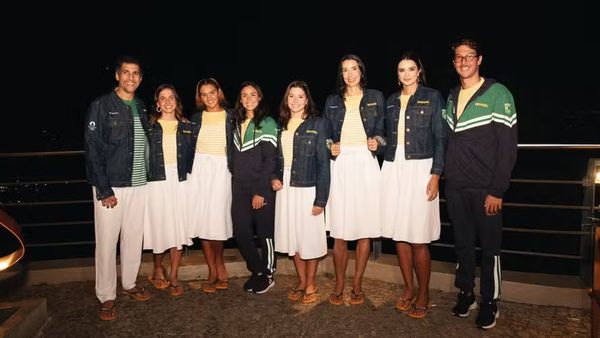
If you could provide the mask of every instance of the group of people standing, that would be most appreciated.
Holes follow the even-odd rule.
[[[482,249],[481,308],[475,324],[484,329],[494,327],[498,313],[496,302],[500,297],[500,247],[502,232],[502,197],[508,186],[517,148],[516,115],[512,96],[505,86],[478,74],[483,57],[476,41],[464,38],[453,45],[453,65],[462,82],[445,101],[439,91],[426,87],[425,70],[416,52],[403,53],[397,65],[398,90],[386,99],[380,91],[367,87],[366,66],[358,56],[350,54],[339,60],[337,93],[328,96],[321,116],[305,81],[290,82],[282,98],[277,120],[270,116],[259,84],[243,82],[234,108],[229,110],[221,87],[214,78],[200,80],[196,88],[197,113],[186,119],[176,89],[168,83],[157,87],[149,119],[144,104],[134,96],[143,76],[138,60],[127,58],[118,61],[115,76],[119,84],[115,91],[94,101],[89,108],[86,132],[86,162],[95,200],[96,258],[96,293],[101,303],[100,319],[116,319],[116,245],[120,235],[121,272],[123,293],[141,301],[149,300],[151,293],[135,283],[140,264],[142,246],[154,252],[154,272],[148,278],[157,289],[167,289],[175,297],[185,292],[177,277],[182,245],[190,245],[192,238],[200,238],[210,273],[201,290],[211,292],[229,287],[223,256],[223,242],[233,236],[251,274],[242,287],[247,291],[263,294],[275,284],[276,252],[287,253],[293,260],[299,280],[288,289],[287,298],[307,304],[317,301],[316,275],[320,258],[327,254],[327,230],[334,241],[333,255],[336,283],[327,300],[336,306],[344,303],[345,276],[349,259],[348,242],[356,240],[355,261],[349,304],[356,305],[366,302],[361,282],[367,265],[372,238],[384,237],[394,239],[405,287],[394,307],[414,318],[425,318],[430,308],[428,294],[431,264],[428,244],[440,238],[439,180],[444,173],[448,211],[453,225],[457,257],[456,286],[460,289],[453,314],[465,318],[477,305],[473,291],[475,284],[475,243],[478,238]],[[163,253],[169,249],[171,261],[169,275],[162,265]]]

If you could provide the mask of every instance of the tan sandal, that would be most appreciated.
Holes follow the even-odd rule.
[[[302,296],[301,301],[302,304],[308,304],[315,303],[317,300],[317,290],[312,291],[314,292],[307,292]]]
[[[184,288],[182,284],[172,285],[172,283],[169,287],[169,294],[173,297],[178,297],[184,294]]]
[[[144,287],[140,286],[136,286],[131,289],[127,290],[123,290],[122,293],[133,298],[134,299],[138,301],[146,301],[150,299],[151,295]]]
[[[424,319],[427,315],[431,307],[430,305],[423,307],[416,306],[416,304],[413,304],[411,310],[406,314],[410,317],[416,319]]]
[[[215,287],[218,290],[227,290],[229,287],[229,281],[227,280],[217,280]]]
[[[215,293],[217,289],[216,288],[217,281],[211,281],[213,282],[207,281],[205,282],[203,282],[201,288],[203,292],[208,293]]]
[[[117,313],[115,305],[113,300],[110,300],[103,303],[102,302],[101,308],[99,314],[99,319],[105,321],[111,321],[117,319]]]
[[[405,299],[401,297],[400,297],[396,300],[395,307],[396,309],[402,312],[406,312],[406,311],[410,310],[412,305],[416,299],[417,298],[413,298]]]
[[[342,305],[344,302],[343,291],[338,293],[337,293],[334,291],[332,291],[328,299],[329,303],[333,304],[334,305]]]
[[[297,289],[293,287],[292,287],[288,289],[287,297],[289,300],[294,301],[294,302],[299,300],[303,297],[304,289]]]
[[[351,292],[351,299],[350,304],[355,305],[359,305],[364,303],[365,301],[365,295],[364,291],[357,293],[353,290]]]

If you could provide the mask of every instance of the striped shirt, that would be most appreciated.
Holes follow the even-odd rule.
[[[344,121],[342,126],[340,142],[343,145],[367,145],[367,138],[361,118],[360,113],[360,102],[363,96],[362,93],[361,95],[347,96],[345,104],[346,110]]]
[[[196,152],[205,154],[222,155],[226,155],[226,111],[214,112],[210,112],[204,111],[202,114],[202,123],[198,138],[196,145]]]
[[[134,136],[134,152],[133,159],[132,182],[132,186],[140,186],[146,184],[146,163],[145,159],[147,142],[146,136],[140,120],[140,115],[135,100],[121,100],[131,108],[133,118]]]
[[[300,125],[304,120],[301,118],[291,118],[288,123],[287,129],[281,133],[281,141],[282,151],[284,159],[284,166],[291,166],[293,157],[293,146],[294,136],[295,132]]]
[[[162,136],[162,142],[164,162],[165,165],[170,165],[177,164],[177,142],[176,137],[177,133],[178,121],[176,120],[159,120],[158,121],[161,126],[163,131]]]

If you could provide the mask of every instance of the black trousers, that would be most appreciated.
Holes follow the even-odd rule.
[[[458,259],[455,280],[455,286],[464,291],[469,291],[474,288],[476,259],[475,255],[476,239],[479,239],[481,250],[481,263],[480,292],[483,302],[500,299],[501,273],[500,254],[502,235],[502,212],[489,216],[485,214],[484,202],[487,194],[485,190],[479,189],[452,189],[446,188],[447,207],[454,231],[455,251]]]
[[[248,188],[241,186],[237,186],[234,182],[232,198],[232,218],[234,235],[240,252],[246,262],[248,270],[254,274],[261,273],[269,275],[274,273],[276,266],[276,261],[274,251],[274,223],[275,201],[275,193],[263,196],[267,204],[259,209],[252,209],[251,201],[253,196]],[[256,243],[255,234],[259,244]],[[258,248],[260,245],[260,253]]]

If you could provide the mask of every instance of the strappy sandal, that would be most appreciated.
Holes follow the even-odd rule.
[[[416,319],[424,319],[429,311],[431,307],[430,305],[423,307],[416,306],[416,304],[413,304],[411,310],[406,314],[410,317]]]
[[[307,292],[302,296],[301,301],[302,304],[310,304],[316,302],[317,298],[317,291],[316,289],[312,292]]]
[[[350,304],[355,305],[363,304],[365,301],[365,295],[364,291],[357,293],[353,290],[351,292],[351,299]]]
[[[131,289],[127,290],[123,290],[122,293],[133,298],[134,299],[138,301],[146,301],[150,299],[151,295],[144,287],[140,286],[136,286]]]
[[[328,299],[329,303],[333,304],[334,305],[342,305],[344,301],[343,295],[343,291],[338,293],[337,293],[334,291],[333,290],[330,294]]]
[[[227,280],[217,280],[215,287],[218,290],[227,290],[229,287],[229,281]]]
[[[417,298],[413,298],[405,299],[401,297],[400,297],[396,300],[395,307],[396,309],[402,312],[406,312],[406,311],[410,310],[412,305],[416,299]]]
[[[184,294],[184,288],[182,284],[172,285],[172,283],[169,287],[169,294],[173,297],[178,297]]]
[[[113,300],[109,301],[107,301],[103,303],[102,302],[101,308],[99,314],[99,319],[105,321],[109,321],[117,319],[117,315],[116,308]],[[111,302],[112,302],[112,306],[110,306],[106,303]]]
[[[303,295],[304,291],[304,289],[297,289],[293,287],[292,287],[288,289],[287,298],[292,301],[297,301],[301,299]]]
[[[163,290],[167,288],[168,287],[170,283],[166,278],[166,270],[163,266],[162,268],[163,276],[161,277],[156,277],[153,271],[153,275],[148,275],[147,278],[152,284],[155,288],[159,290]]]
[[[203,292],[208,293],[215,293],[217,289],[216,288],[217,281],[211,281],[213,282],[207,281],[205,282],[203,282],[201,288]]]

